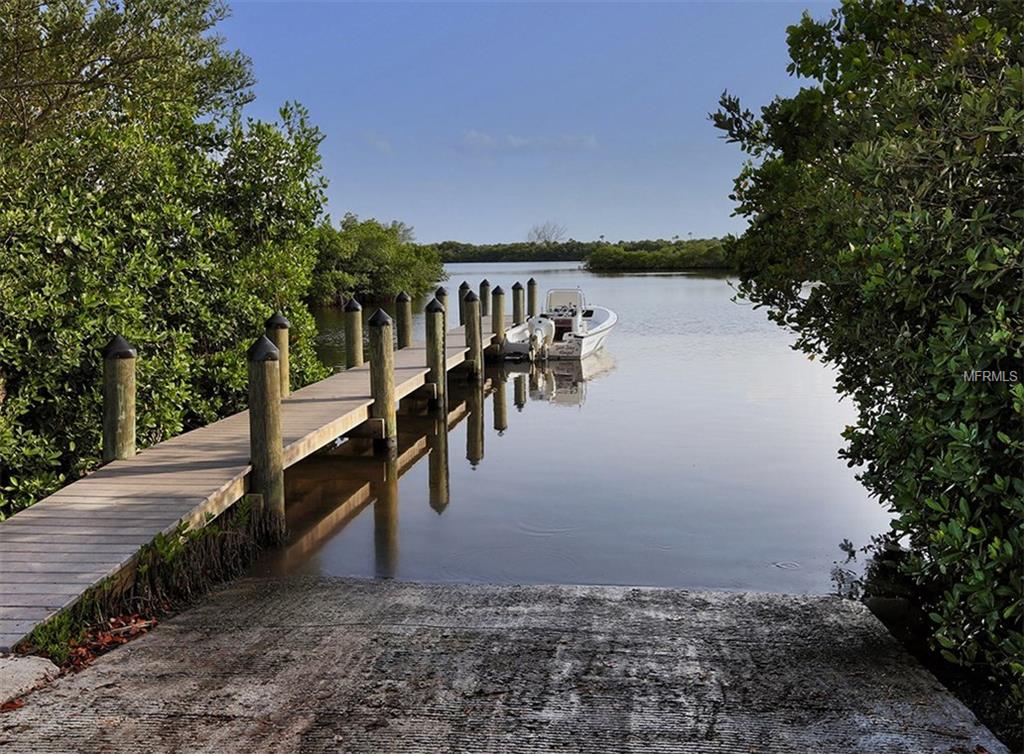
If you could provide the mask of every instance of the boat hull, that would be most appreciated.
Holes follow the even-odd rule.
[[[609,310],[602,310],[607,312],[607,317],[600,326],[583,335],[577,334],[567,334],[562,341],[548,343],[546,356],[548,359],[561,360],[577,360],[585,358],[603,347],[617,320],[616,315]]]

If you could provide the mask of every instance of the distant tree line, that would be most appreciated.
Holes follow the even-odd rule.
[[[536,262],[575,261],[586,262],[587,268],[596,271],[664,271],[694,269],[727,269],[719,239],[664,240],[654,239],[610,243],[604,240],[592,241],[569,240],[555,243],[522,242],[478,245],[447,240],[435,246],[442,262]]]
[[[717,239],[696,239],[669,243],[644,241],[628,245],[603,245],[594,250],[586,259],[587,270],[599,272],[663,272],[693,270],[727,269],[728,265],[724,255],[722,243]]]

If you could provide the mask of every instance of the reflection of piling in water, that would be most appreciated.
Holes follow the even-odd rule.
[[[447,507],[450,498],[449,491],[448,425],[446,412],[438,415],[433,431],[429,433],[427,439],[429,451],[428,461],[429,501],[431,507],[439,514]]]
[[[375,572],[378,577],[393,578],[397,571],[399,554],[398,539],[398,467],[396,454],[392,453],[382,464],[385,468],[384,480],[376,484],[376,500],[374,504],[374,524]]]
[[[473,467],[477,466],[484,457],[484,388],[483,381],[470,383],[466,400],[469,413],[467,420],[467,458]]]
[[[525,374],[520,374],[514,377],[514,404],[519,411],[522,411],[526,404],[527,400],[527,379]]]
[[[493,415],[494,429],[502,434],[508,427],[507,384],[503,375],[497,375],[492,382],[493,392]]]
[[[529,374],[529,394],[531,399],[536,400],[541,399],[541,390],[543,379],[543,373],[539,364],[532,364]]]

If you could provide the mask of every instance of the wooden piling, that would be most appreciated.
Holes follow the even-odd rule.
[[[445,287],[439,286],[435,291],[435,297],[442,306],[444,310],[443,321],[443,326],[444,352],[447,353],[447,334],[449,326],[449,307],[448,292]]]
[[[481,311],[480,310],[480,300],[476,293],[469,291],[465,297],[466,313],[465,336],[468,353],[466,358],[469,365],[469,375],[471,379],[482,380],[484,362],[483,357]]]
[[[447,289],[440,285],[435,292],[435,298],[437,299],[444,309],[445,315],[445,332],[447,332],[448,324],[448,318],[447,313],[449,309],[448,294]]]
[[[397,338],[398,348],[407,348],[412,344],[413,340],[412,307],[412,300],[410,296],[403,291],[398,294],[395,300],[396,312]]]
[[[290,393],[289,329],[291,323],[279,312],[268,319],[265,324],[266,335],[278,350],[279,354],[280,383],[281,397],[287,397]]]
[[[488,280],[484,279],[479,286],[479,292],[481,316],[489,316],[490,312],[491,294],[491,286]]]
[[[394,349],[392,320],[382,309],[378,309],[369,321],[369,338],[371,394],[374,402],[371,411],[372,417],[384,420],[384,437],[375,443],[379,449],[394,449],[397,444],[397,422],[394,383]]]
[[[134,347],[118,334],[112,338],[103,351],[103,409],[102,432],[102,462],[128,458],[135,456],[136,426],[136,363],[137,353]]]
[[[363,347],[363,336],[362,307],[355,298],[351,298],[344,307],[344,327],[346,346],[346,368],[360,367],[364,362]]]
[[[463,281],[460,285],[458,291],[459,325],[465,325],[465,309],[464,302],[465,296],[471,288],[467,281]]]
[[[536,280],[532,277],[528,280],[527,287],[527,316],[532,317],[539,315],[538,296],[538,285]]]
[[[498,349],[505,342],[505,294],[500,285],[493,289],[492,298],[491,316],[492,330],[496,337],[494,342]]]
[[[436,385],[435,406],[446,407],[446,390],[447,376],[444,331],[444,306],[435,298],[430,301],[425,309],[426,359],[429,372],[427,376],[427,382]]]
[[[523,286],[517,280],[512,287],[513,325],[519,325],[525,323],[526,319],[525,310],[525,292]]]
[[[285,518],[283,447],[281,424],[281,404],[279,352],[270,339],[262,335],[248,350],[250,454],[253,469],[250,484],[250,491],[263,497],[263,512],[272,539],[280,539],[284,536]]]
[[[527,402],[527,379],[525,374],[520,374],[515,376],[514,381],[514,404],[519,412],[522,412]]]

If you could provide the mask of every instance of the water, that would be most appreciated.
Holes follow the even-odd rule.
[[[330,457],[316,457],[288,471],[288,490],[294,542],[263,565],[263,570],[430,581],[614,584],[811,593],[831,592],[830,572],[840,540],[864,541],[887,526],[888,518],[836,455],[843,427],[853,421],[852,405],[837,401],[830,371],[789,348],[792,338],[748,305],[733,302],[729,281],[723,277],[679,275],[599,276],[580,270],[575,263],[449,265],[451,295],[464,278],[475,286],[485,277],[509,291],[514,281],[535,277],[541,288],[582,286],[589,300],[616,310],[620,321],[603,354],[584,365],[586,374],[573,374],[573,364],[559,364],[563,374],[492,371],[486,399],[453,379],[451,428],[446,437],[426,415],[401,418],[402,469],[366,457],[365,444],[349,443]],[[320,322],[327,331],[320,355],[331,365],[344,360],[338,317],[326,312]]]

